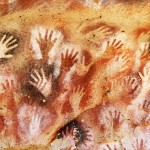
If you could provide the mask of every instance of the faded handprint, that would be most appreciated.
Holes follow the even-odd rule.
[[[13,37],[15,36],[9,36],[11,37],[7,38],[6,34],[1,38],[0,43],[0,58],[8,58],[6,59],[11,58],[14,56],[11,54],[7,54],[7,52],[9,52],[15,48],[19,47],[18,46],[17,42],[16,44],[17,40],[17,39]]]
[[[143,74],[139,72],[139,76],[141,77],[142,81],[142,91],[144,92],[148,92],[150,89],[150,62],[148,62],[143,69]]]
[[[77,62],[79,63],[76,64],[76,69],[77,73],[79,76],[83,76],[88,72],[90,68],[93,63],[92,62],[87,65],[85,63],[85,56],[82,56],[81,60]]]
[[[109,82],[111,82],[110,86],[110,90],[116,90],[116,88],[118,92],[117,86],[118,88],[119,86],[119,89],[121,89],[120,86],[121,88],[122,84],[119,80],[115,79],[114,79]],[[121,90],[119,90],[121,91],[123,90]]]
[[[109,118],[105,115],[106,116],[102,116],[100,117],[104,117],[100,122],[98,126],[101,134],[100,133],[100,137],[103,141],[104,140],[109,137],[110,137],[111,132],[110,134],[111,130],[110,132],[110,118]]]
[[[94,30],[89,32],[89,33],[86,34],[86,38],[91,41],[97,44],[99,44],[101,38],[102,39],[107,38],[111,36],[114,32],[109,26],[103,25],[98,28]]]
[[[146,150],[146,147],[144,142],[142,138],[141,140],[136,139],[136,140],[132,145],[132,146],[134,149],[135,150]]]
[[[116,144],[115,146],[114,144],[112,149],[111,147],[108,143],[106,146],[107,147],[102,150],[127,150],[122,146],[118,148],[117,148]]]
[[[61,57],[61,71],[66,72],[68,72],[71,68],[77,61],[79,59],[76,58],[78,54],[78,52],[75,52],[74,54],[74,50],[73,48],[69,54],[69,49],[67,49],[66,52],[65,56],[62,52]]]
[[[78,86],[73,88],[73,92],[70,98],[70,101],[72,106],[74,110],[74,112],[77,112],[81,109],[79,107],[81,100],[85,93],[84,91],[84,87],[83,87],[79,85]]]
[[[17,142],[15,141],[19,140],[19,137],[17,131],[16,133],[17,123],[17,102],[15,100],[15,95],[14,95],[16,91],[16,87],[14,81],[15,80],[6,80],[5,83],[2,83],[2,87],[4,92],[5,100],[6,103],[5,106],[7,113],[5,115],[5,122],[4,122],[6,126],[5,131],[5,133],[9,135],[10,136],[12,136],[14,141]]]
[[[148,100],[144,100],[142,104],[141,109],[145,112],[141,117],[139,123],[139,125],[149,125],[150,123],[150,113],[149,115],[150,109],[150,101]]]
[[[107,129],[108,130],[106,125],[104,124],[106,123],[100,123],[99,126],[100,131],[102,134],[102,138],[105,138],[107,135],[107,131],[108,133]],[[106,117],[106,119],[107,119],[107,118]]]
[[[114,116],[113,113],[111,111],[109,112],[111,119],[112,123],[112,127],[114,131],[118,130],[123,122],[121,120],[121,114],[119,111],[118,113],[116,109],[114,112]]]
[[[40,130],[41,120],[42,122],[42,116],[39,115],[37,111],[34,111],[34,113],[31,118],[29,126],[29,132],[31,136],[35,136],[39,134]]]
[[[142,42],[142,45],[141,45],[139,50],[135,52],[135,58],[133,70],[136,72],[139,71],[140,67],[144,64],[145,64],[145,61],[147,63],[150,59],[150,44],[148,43],[143,44]]]
[[[121,49],[123,45],[121,40],[119,41],[118,42],[115,38],[112,42],[108,41],[106,47],[104,54],[104,55],[108,56],[106,55],[112,55],[112,53],[115,54],[117,52],[119,52],[117,51]]]
[[[129,94],[132,94],[137,90],[139,83],[137,79],[137,78],[131,76],[127,76],[126,78],[125,76],[124,83],[122,84],[125,84],[128,90]],[[123,86],[125,85],[121,85]]]
[[[129,66],[127,64],[129,60],[129,58],[127,54],[124,53],[116,56],[112,59],[111,59],[106,68],[106,73],[107,73],[109,77],[111,77],[117,74],[117,73],[125,71],[127,69],[128,69]]]
[[[48,61],[48,54],[50,50],[51,50],[55,43],[57,39],[56,37],[53,41],[52,39],[53,31],[51,31],[49,35],[48,31],[49,31],[47,28],[45,35],[43,39],[42,36],[40,32],[39,33],[39,40],[37,37],[36,40],[39,45],[43,58],[45,61]]]
[[[102,26],[96,30],[97,33],[104,37],[106,37],[110,36],[115,32],[113,31],[112,31],[110,27],[104,25]]]
[[[141,59],[142,61],[149,60],[150,58],[150,44],[145,44],[143,49],[141,51]]]
[[[12,93],[13,93],[15,89],[14,80],[9,80],[11,81],[7,80],[6,79],[5,83],[2,83],[2,85],[4,92],[8,92],[8,91]]]
[[[128,60],[129,60],[128,55],[127,56],[124,52],[123,54],[116,56],[116,58],[115,59],[117,63],[118,61],[118,66],[116,66],[120,69],[117,69],[121,72],[127,69],[128,68],[127,64]]]
[[[9,80],[11,81],[7,80],[6,79],[5,83],[3,83],[1,84],[5,95],[7,98],[7,109],[15,111],[14,110],[16,106],[16,103],[14,98],[15,88],[14,80]]]
[[[6,82],[1,84],[4,92],[7,98],[7,99],[11,101],[13,99],[14,99],[15,86],[14,81],[15,80],[9,80],[11,81],[7,80],[6,81]]]
[[[124,91],[124,87],[123,89],[124,86],[122,86],[122,83],[120,79],[114,79],[110,81],[110,85],[108,86],[108,90],[106,92],[107,95],[110,100],[117,99],[115,100],[120,100]]]
[[[43,68],[41,68],[40,71],[40,73],[36,70],[35,69],[31,75],[31,77],[33,81],[29,81],[29,83],[38,89],[45,97],[45,98],[49,98],[48,97],[52,92],[52,75],[50,74],[48,79],[46,78]]]

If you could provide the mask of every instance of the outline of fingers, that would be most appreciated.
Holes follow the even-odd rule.
[[[114,112],[114,117],[112,111],[109,111],[109,114],[113,122],[113,124],[115,124],[119,126],[121,123],[122,125],[121,116],[121,112],[116,110]]]
[[[111,28],[107,26],[104,25],[102,26],[99,28],[98,28],[96,32],[99,32],[97,33],[102,32],[100,33],[104,34],[105,38],[106,37],[110,36],[115,32],[111,31]]]
[[[111,146],[110,148],[109,144],[105,145],[107,146],[108,150],[111,150]]]
[[[113,31],[111,31],[111,28],[107,26],[101,26],[100,28],[102,32],[103,30],[103,34],[104,32],[106,36],[109,36],[113,34]]]
[[[45,75],[43,68],[41,68],[40,71],[42,77],[41,90],[42,92],[42,90],[47,82],[48,82]]]
[[[73,59],[71,60],[75,60],[73,61],[74,63],[77,62],[77,59],[74,59],[77,57],[78,53],[79,52],[74,53],[75,51],[73,48],[68,56],[68,58]],[[69,51],[69,50],[68,49],[68,51]]]
[[[45,47],[46,46],[48,48],[52,48],[57,40],[57,38],[56,38],[52,40],[53,32],[53,30],[50,31],[50,33],[49,33],[49,29],[46,29],[44,36],[43,38],[42,35],[40,31],[39,32],[38,37],[40,38],[35,38],[37,43],[38,43],[38,44],[40,48],[40,50],[44,50],[43,47],[44,46]],[[51,45],[50,47],[48,46]]]
[[[82,56],[81,59],[80,64],[86,66],[85,63],[85,56]]]
[[[38,44],[39,44],[40,46],[43,41],[47,41],[48,39],[48,30],[47,28],[44,34],[44,36],[43,38],[40,30],[39,28],[38,33],[38,38],[35,38]]]
[[[111,146],[108,144],[106,144],[106,148],[102,149],[105,150],[112,150]],[[117,150],[116,147],[117,146],[114,146],[114,150]]]
[[[39,40],[37,37],[36,40],[38,44],[40,44],[42,44],[40,43],[44,40],[48,42],[50,39],[50,42],[54,44],[56,42],[57,38],[56,38],[53,40],[52,41],[53,31],[52,29],[49,34],[49,29],[46,29],[43,39],[42,36],[42,35],[40,31],[39,32],[38,37],[39,35]]]
[[[145,50],[149,52],[150,48],[150,43],[146,43],[144,47],[144,51]]]
[[[140,71],[139,74],[139,75],[143,82],[144,78],[144,73],[143,75]]]
[[[53,76],[54,75],[50,74],[48,80],[46,78],[43,68],[41,68],[41,72],[43,80],[42,83],[40,90],[42,94],[46,97],[51,94],[52,90],[52,84]],[[46,89],[44,92],[45,87],[49,86],[47,87],[49,87],[48,91],[49,89],[49,93]]]
[[[61,61],[64,65],[64,62],[70,60],[68,59],[72,60],[73,65],[72,63],[71,66],[71,68],[74,64],[75,63],[76,63],[78,59],[76,58],[78,54],[79,53],[74,51],[76,50],[72,49],[69,53],[69,49],[66,49],[65,54],[63,52],[61,55]]]
[[[120,82],[121,81],[116,80],[118,79],[114,79],[110,81],[111,83],[110,88],[111,90],[116,89],[117,86],[122,86]]]
[[[40,75],[40,73],[36,70],[34,68],[33,73],[31,73],[31,77],[33,81],[29,81],[29,83],[35,87],[40,91],[41,91],[41,85],[43,81],[42,77],[43,79],[44,77]]]
[[[34,120],[35,121],[37,126],[39,126],[41,121],[41,119],[42,117],[37,114],[36,113]]]
[[[135,78],[130,78],[129,84],[131,85],[132,90],[133,90],[139,85],[135,83],[137,83],[137,82]]]
[[[79,85],[76,87],[74,87],[72,92],[71,99],[70,98],[71,104],[72,104],[75,111],[76,113],[76,110],[79,110],[80,104],[81,101],[85,93],[84,91],[84,87]]]
[[[86,63],[85,58],[87,57],[83,56],[82,56],[80,60],[77,62],[76,66],[78,75],[80,76],[84,75],[88,72],[90,68],[93,63],[94,62],[90,62],[87,66]]]
[[[118,112],[118,114],[117,114],[117,110],[115,110],[115,115],[114,119],[118,121],[119,122],[120,122],[121,112]]]
[[[31,73],[31,77],[33,81],[29,81],[30,84],[33,85],[33,86],[38,88],[39,82],[41,78],[40,74],[37,72],[37,70],[35,70],[34,68],[33,73]],[[33,82],[34,81],[34,82]]]
[[[128,69],[128,65],[127,64],[129,60],[128,54],[127,56],[124,52],[123,54],[115,56],[114,60],[119,64],[120,64],[118,67],[120,66],[121,67],[120,72],[125,70]]]
[[[45,97],[46,98],[51,94],[52,88],[52,81],[53,77],[51,73],[49,76],[49,79],[47,80],[46,76],[42,67],[38,73],[38,71],[34,69],[33,72],[32,74],[31,72],[31,77],[33,81],[30,80],[29,83],[33,86],[37,88],[41,94],[43,94]]]
[[[44,40],[48,41],[46,40],[50,39],[48,37],[48,29],[46,29]]]
[[[145,150],[142,148],[145,148],[145,143],[143,139],[140,140],[136,139],[132,145],[132,147],[136,150],[143,150],[141,149]]]
[[[148,81],[150,77],[150,62],[149,62],[144,66],[143,71],[143,73],[139,72],[139,75],[143,82],[144,81]]]
[[[2,87],[5,92],[12,91],[14,91],[15,87],[15,85],[14,80],[8,80],[8,79],[4,82],[6,83],[1,83]]]
[[[149,111],[150,111],[150,101],[149,100],[145,100],[142,107],[144,109],[142,110]]]
[[[125,79],[125,84],[130,87],[131,87],[132,90],[136,90],[138,86],[138,82],[137,78],[129,76],[128,75]]]
[[[139,38],[140,38],[145,35],[150,35],[150,31],[146,31],[142,32],[139,36]]]
[[[42,116],[39,115],[40,111],[40,107],[39,109],[36,105],[34,108],[34,114],[32,118],[34,120],[31,120],[37,123],[35,124],[39,124],[40,119],[41,121]]]
[[[1,56],[2,54],[1,58],[11,58],[14,56],[11,54],[5,54],[8,52],[14,49],[15,48],[17,48],[19,44],[16,42],[18,41],[17,38],[15,38],[12,34],[11,36],[7,38],[7,36],[8,35],[4,34],[1,39],[0,42],[1,46],[2,44],[1,54],[2,52]]]
[[[79,85],[78,86],[73,88],[73,94],[79,94],[81,98],[83,97],[85,93],[84,90],[85,88],[83,86]]]
[[[6,39],[6,34],[4,34],[0,41],[3,45],[4,43],[4,42]]]
[[[119,55],[118,61],[126,61],[124,60],[128,61],[129,57],[128,54],[124,53],[120,54],[122,55]]]
[[[85,56],[82,56],[80,60],[78,60],[76,66],[77,64],[77,69],[78,67],[80,72],[82,70],[80,69],[85,70],[86,65],[85,64]]]
[[[52,36],[54,32],[53,30],[52,30],[49,35],[48,38],[49,40],[50,38],[50,41],[54,44],[57,40],[57,38],[54,38],[52,41]]]
[[[33,116],[31,117],[30,128],[30,134],[35,135],[37,134],[37,130],[38,131],[40,126],[41,120],[42,117],[39,117],[38,113],[35,112]],[[38,127],[38,128],[37,129],[37,127]]]
[[[124,45],[121,40],[117,41],[115,38],[112,42],[108,41],[107,42],[107,48],[110,48],[111,47],[115,49],[119,49],[122,48],[123,44]]]
[[[146,43],[144,46],[144,50],[143,48],[141,54],[141,59],[145,59],[143,58],[148,55],[150,51],[149,52],[150,47],[150,43]]]
[[[129,60],[129,56],[127,54],[123,53],[124,54],[117,55],[115,58],[115,60],[119,62],[119,63],[126,64],[127,64],[127,63]]]
[[[88,71],[89,69],[93,63],[92,61],[88,64],[86,66],[86,57],[84,56],[82,56],[81,60],[81,64],[85,66]]]
[[[35,39],[39,46],[41,43],[42,39],[43,40],[40,30],[38,35],[39,37],[40,38],[35,38]]]
[[[17,39],[12,35],[7,39],[5,38],[7,38],[6,34],[2,37],[1,42],[6,45],[7,49],[7,51],[9,51],[17,47],[19,45],[14,43],[18,42],[17,41]]]
[[[113,145],[113,149],[108,145],[110,144],[105,145],[108,146],[106,148],[108,149],[104,149],[102,150],[127,150],[123,147],[121,147],[121,149],[120,148],[118,149],[116,145]]]

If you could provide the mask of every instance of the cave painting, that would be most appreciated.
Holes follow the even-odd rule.
[[[0,3],[0,149],[19,149],[60,150],[150,150],[150,48],[150,3],[146,1],[103,0],[61,0],[43,0],[30,1],[16,0],[2,0]]]

